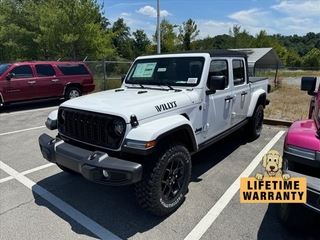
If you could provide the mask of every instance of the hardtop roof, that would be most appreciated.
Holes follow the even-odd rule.
[[[207,49],[209,50],[193,50],[177,52],[171,52],[158,54],[158,55],[175,54],[182,54],[199,53],[207,53],[211,56],[209,57],[242,57],[247,58],[247,54],[246,53],[232,50],[213,49],[212,49]]]

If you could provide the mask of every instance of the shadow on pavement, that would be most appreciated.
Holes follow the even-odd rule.
[[[37,183],[39,185],[50,191],[57,197],[71,206],[92,220],[122,239],[126,239],[136,234],[150,230],[156,226],[166,218],[158,217],[152,215],[141,209],[135,199],[133,186],[119,187],[115,187],[105,186],[89,182],[81,176],[71,176],[63,172],[45,179]],[[84,235],[95,238],[99,238],[82,226],[66,214],[33,192],[35,199],[35,203],[40,206],[44,206],[61,218],[70,224],[71,228],[75,233]],[[69,181],[67,185],[63,180]]]
[[[257,239],[260,240],[280,239],[283,240],[313,240],[320,239],[320,231],[319,227],[320,221],[320,214],[313,224],[310,224],[306,230],[301,230],[298,228],[294,229],[286,227],[279,221],[277,213],[278,208],[278,204],[269,204],[266,213],[262,222],[259,229]]]
[[[1,108],[0,106],[0,114],[3,113],[10,113],[22,111],[38,109],[50,107],[58,106],[64,101],[61,99],[48,99],[44,100],[40,100],[24,102],[14,103],[2,106]]]

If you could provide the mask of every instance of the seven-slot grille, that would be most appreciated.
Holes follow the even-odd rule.
[[[89,112],[64,108],[60,108],[58,115],[58,128],[60,133],[64,136],[90,144],[108,148],[115,149],[119,148],[121,142],[124,134],[120,136],[115,133],[114,129],[114,125],[115,121],[122,118],[114,116],[101,114],[97,113]]]

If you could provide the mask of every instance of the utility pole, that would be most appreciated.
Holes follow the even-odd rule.
[[[157,53],[160,54],[161,52],[161,43],[160,36],[161,38],[160,33],[160,0],[157,0]]]

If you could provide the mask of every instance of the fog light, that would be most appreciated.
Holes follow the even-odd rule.
[[[108,178],[109,176],[108,172],[105,170],[103,170],[102,173],[105,178]]]

